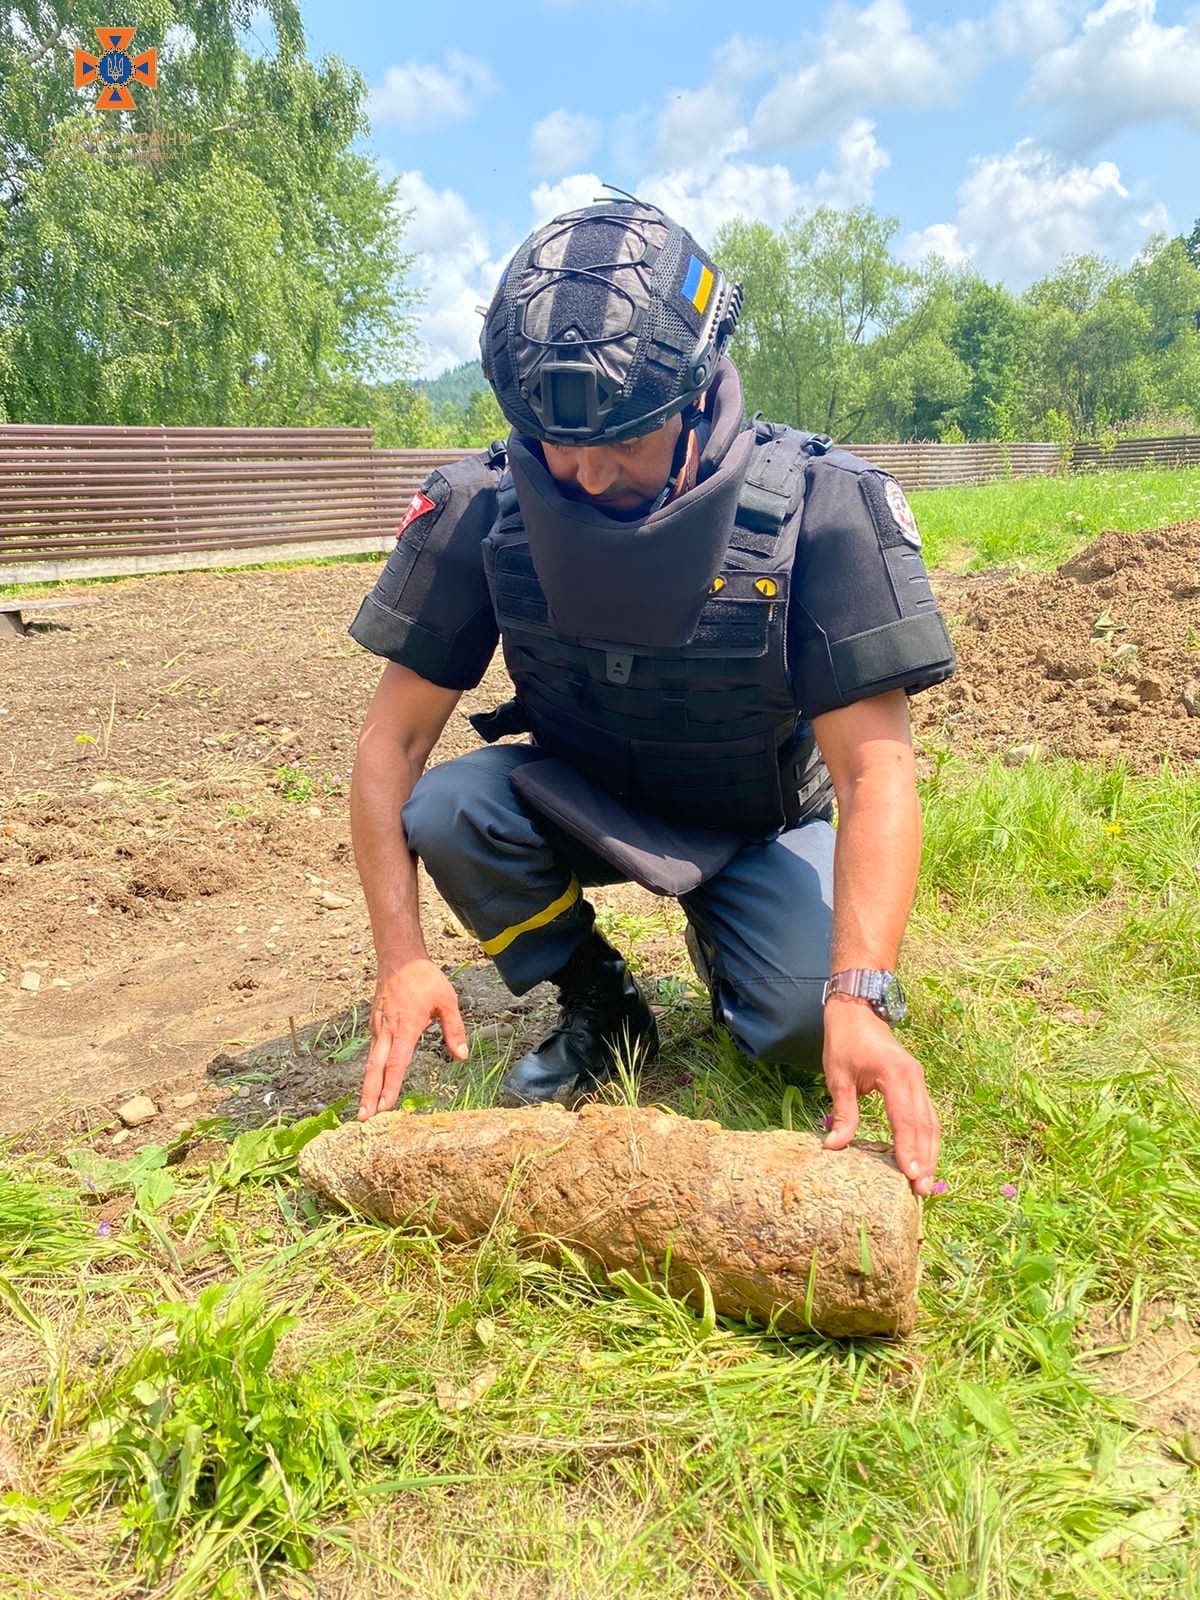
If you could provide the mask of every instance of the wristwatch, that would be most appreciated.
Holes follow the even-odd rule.
[[[831,976],[825,983],[822,1000],[823,1005],[833,994],[863,1000],[884,1020],[893,1026],[903,1020],[907,1013],[907,1005],[903,988],[898,978],[889,971],[865,969],[846,969]]]

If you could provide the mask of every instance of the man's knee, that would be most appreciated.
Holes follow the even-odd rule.
[[[807,1072],[820,1072],[824,1036],[823,979],[790,978],[754,981],[734,996],[725,989],[720,994],[720,1011],[727,1027],[744,1053],[756,1059]]]
[[[533,843],[531,824],[513,792],[508,776],[524,755],[519,746],[476,750],[426,770],[401,812],[409,846],[435,875],[437,863],[487,841],[491,845],[502,845],[505,840],[526,845]]]

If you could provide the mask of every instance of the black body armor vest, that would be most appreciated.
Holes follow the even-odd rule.
[[[824,438],[760,422],[736,436],[714,473],[685,495],[638,521],[622,522],[563,497],[541,460],[514,439],[499,493],[499,516],[483,545],[486,570],[516,701],[471,721],[486,740],[528,729],[538,745],[613,794],[663,817],[761,839],[831,810],[832,786],[807,722],[797,712],[787,661],[789,594],[809,457],[828,447]]]

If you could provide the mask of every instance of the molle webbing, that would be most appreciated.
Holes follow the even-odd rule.
[[[790,583],[810,446],[803,435],[759,425],[739,490],[722,560],[690,637],[671,647],[610,645],[552,620],[525,531],[517,494],[507,474],[499,491],[500,516],[484,548],[509,671],[518,700],[474,724],[485,738],[527,724],[539,744],[612,792],[668,817],[760,837],[828,809],[829,782],[806,723],[798,718],[787,662],[787,621]]]

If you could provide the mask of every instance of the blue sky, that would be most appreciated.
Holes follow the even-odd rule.
[[[1153,231],[1188,232],[1200,212],[1200,6],[1156,0],[987,0],[956,8],[917,0],[841,0],[830,7],[735,6],[698,0],[508,0],[507,5],[386,6],[378,0],[302,0],[311,54],[336,53],[359,68],[371,89],[371,150],[413,211],[405,241],[426,299],[419,313],[420,371],[430,376],[477,354],[479,316],[510,251],[534,227],[556,212],[598,198],[605,180],[662,205],[707,245],[719,224],[738,214],[774,225],[817,204],[867,204],[899,220],[894,249],[913,262],[930,250],[1020,290],[1071,252],[1096,251],[1127,264]]]

